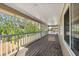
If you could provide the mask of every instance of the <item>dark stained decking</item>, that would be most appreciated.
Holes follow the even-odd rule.
[[[23,55],[28,56],[62,56],[62,53],[60,45],[58,39],[57,35],[46,35],[46,36],[36,41],[25,47],[26,48],[28,48],[28,51],[24,50],[26,49],[20,51],[17,55],[22,56],[24,56],[21,54],[26,53]]]

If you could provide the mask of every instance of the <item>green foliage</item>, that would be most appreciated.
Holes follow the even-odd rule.
[[[30,21],[26,19],[20,19],[16,17],[12,16],[2,13],[0,13],[0,35],[4,35],[8,34],[6,35],[12,34],[16,34],[29,33],[38,32],[43,30],[41,29],[39,29],[38,25],[34,24],[33,24],[31,20]],[[10,41],[12,39],[13,42],[15,38],[13,36],[12,38],[8,37],[8,41]],[[17,35],[19,36],[16,37],[21,38],[22,36]],[[3,38],[3,42],[5,39],[6,38]],[[2,15],[3,15],[3,16],[2,17]]]
[[[32,24],[31,20],[30,22],[27,22],[27,27],[26,25],[25,31],[28,33],[38,32],[38,28],[39,29],[36,25]]]

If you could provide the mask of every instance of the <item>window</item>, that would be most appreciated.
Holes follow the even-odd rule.
[[[69,33],[68,35],[69,31],[69,7],[68,9],[64,15],[64,37],[65,41],[69,44]]]
[[[75,54],[78,55],[79,55],[79,4],[77,3],[75,4],[71,4],[72,10],[72,30],[71,34],[72,32],[71,39],[72,37],[71,42],[71,47]]]

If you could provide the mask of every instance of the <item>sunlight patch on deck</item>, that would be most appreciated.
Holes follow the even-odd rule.
[[[56,41],[56,38],[54,37],[50,37],[49,36],[48,41]]]

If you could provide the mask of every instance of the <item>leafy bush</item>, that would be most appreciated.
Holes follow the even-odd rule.
[[[39,29],[38,26],[39,25],[33,24],[31,20],[30,21],[26,19],[22,19],[9,15],[2,13],[0,13],[0,35],[7,35],[12,34],[16,34],[29,33],[38,32],[43,30],[41,29]],[[14,40],[16,38],[12,37],[13,42]],[[10,42],[11,38],[8,38],[8,42],[9,40]],[[18,34],[18,39],[20,37]],[[4,41],[4,38],[3,39]]]

